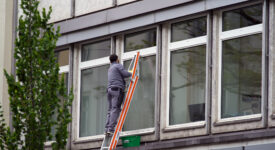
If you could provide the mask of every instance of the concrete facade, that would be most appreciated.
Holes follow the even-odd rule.
[[[12,64],[12,55],[13,25],[13,4],[14,4],[12,0],[1,0],[0,3],[0,104],[2,105],[4,113],[4,117],[6,121],[7,124],[9,124],[10,115],[9,114],[9,103],[8,88],[6,83],[6,79],[4,75],[4,69],[6,69],[9,73],[11,72]]]
[[[53,0],[50,0],[46,1],[41,1],[39,6],[41,7],[39,8],[46,8],[47,12],[50,6],[52,6],[52,13],[51,17],[50,22],[55,22],[68,19],[72,17],[72,10],[71,4],[72,6],[72,0],[63,0],[59,1]]]
[[[156,29],[156,46],[146,49],[141,50],[141,57],[156,56],[156,62],[154,117],[154,127],[130,131],[123,132],[121,136],[137,135],[141,136],[141,146],[134,148],[123,148],[119,142],[119,150],[131,149],[142,150],[153,149],[157,150],[161,149],[182,150],[254,150],[258,149],[269,150],[273,150],[275,143],[275,131],[273,127],[275,126],[275,98],[274,94],[275,88],[275,79],[274,70],[275,62],[274,58],[275,54],[275,14],[275,0],[92,0],[75,0],[55,1],[41,0],[41,8],[52,5],[53,11],[51,22],[56,26],[60,26],[62,35],[57,44],[59,50],[70,49],[69,82],[69,86],[73,86],[73,90],[75,98],[73,103],[72,110],[73,121],[69,130],[70,134],[68,149],[76,150],[81,149],[99,149],[104,136],[100,134],[83,137],[79,136],[81,105],[81,84],[82,70],[103,66],[108,64],[108,58],[106,57],[84,62],[81,59],[84,46],[104,40],[110,40],[111,44],[110,53],[116,52],[123,62],[132,58],[133,52],[128,53],[124,52],[125,45],[125,36],[137,33],[151,29]],[[221,45],[222,41],[251,35],[262,34],[262,70],[261,113],[255,115],[238,117],[234,118],[221,119],[220,114],[221,104],[220,92],[221,87],[220,73],[222,65],[221,62]],[[175,125],[173,126],[169,125],[169,100],[171,51],[197,46],[202,44],[206,45],[206,58],[205,115],[205,121]],[[262,5],[262,22],[258,25],[251,27],[243,28],[228,32],[223,32],[221,24],[222,20],[222,13],[228,11],[255,5]],[[193,19],[201,17],[205,17],[207,21],[207,35],[201,38],[184,41],[173,44],[171,41],[171,25],[175,23]],[[4,56],[11,55],[11,52],[5,52],[0,50],[0,57]],[[3,67],[11,68],[10,64],[6,59]],[[5,83],[1,82],[1,73],[0,76],[0,85]],[[49,143],[46,147],[50,149]],[[181,47],[177,45],[184,45]]]

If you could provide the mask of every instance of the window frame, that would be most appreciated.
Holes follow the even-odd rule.
[[[121,63],[124,64],[124,61],[128,61],[134,58],[135,54],[138,52],[140,52],[140,57],[146,57],[155,56],[156,58],[156,67],[155,72],[156,70],[155,77],[155,95],[154,104],[155,108],[154,115],[154,127],[147,128],[141,129],[132,130],[128,131],[124,131],[121,133],[121,137],[123,137],[133,135],[144,135],[151,134],[155,132],[157,127],[156,120],[157,120],[156,116],[157,104],[157,86],[158,88],[157,78],[158,76],[157,71],[158,63],[157,65],[158,59],[157,61],[158,49],[158,44],[159,44],[158,40],[159,30],[159,26],[155,25],[156,26],[151,26],[126,32],[121,35],[120,48],[121,46],[120,52],[118,48],[116,52],[120,54]],[[127,34],[138,33],[144,31],[150,30],[151,29],[155,29],[156,33],[156,45],[152,47],[144,48],[141,49],[128,52],[125,52],[125,35]]]
[[[196,14],[169,21],[163,24],[162,35],[163,36],[162,43],[162,53],[161,80],[162,84],[161,89],[161,109],[160,116],[161,114],[160,123],[160,139],[163,140],[188,137],[206,135],[209,131],[208,131],[210,119],[209,120],[210,112],[210,99],[211,69],[211,42],[212,34],[211,36],[212,26],[211,24],[212,22],[211,12],[204,12],[202,13]],[[170,93],[170,82],[171,52],[185,48],[190,48],[195,47],[201,45],[205,45],[206,49],[205,50],[206,54],[205,59],[206,74],[205,75],[205,119],[204,121],[191,122],[187,123],[173,125],[169,125]],[[171,41],[171,24],[196,19],[201,17],[206,17],[206,35],[174,42]]]
[[[267,50],[266,46],[265,37],[266,35],[265,26],[268,22],[265,16],[265,11],[266,7],[263,1],[259,0],[260,1],[249,2],[239,5],[231,6],[214,11],[213,16],[213,38],[212,42],[213,48],[213,55],[212,59],[213,63],[212,79],[211,83],[212,87],[212,91],[211,95],[212,99],[211,109],[212,107],[211,116],[212,116],[211,123],[211,133],[221,133],[239,131],[255,129],[264,127],[266,123],[265,124],[266,115],[264,107],[266,104],[267,99],[265,94],[267,82],[267,72],[266,68],[268,64],[266,62],[267,60],[265,54]],[[255,35],[261,33],[262,35],[262,77],[261,81],[262,85],[261,90],[262,97],[261,98],[261,113],[243,116],[239,116],[227,118],[221,118],[221,93],[222,87],[221,83],[222,79],[222,41],[244,37],[251,35]],[[222,31],[222,12],[251,6],[261,4],[263,8],[262,13],[263,16],[261,24],[254,25],[225,31]],[[250,28],[254,30],[249,32]],[[244,34],[237,33],[241,31]]]
[[[244,37],[258,34],[262,34],[262,38],[264,36],[263,33],[263,22],[260,24],[244,27],[239,28],[226,31],[222,31],[223,12],[232,10],[245,7],[247,6],[241,6],[243,7],[236,7],[225,9],[219,12],[220,13],[219,24],[219,54],[218,59],[219,57],[218,63],[220,64],[219,67],[218,83],[219,81],[218,90],[218,117],[218,122],[224,122],[240,120],[254,118],[258,118],[262,117],[262,113],[258,114],[256,114],[241,116],[226,118],[221,118],[221,111],[222,91],[222,54],[223,50],[222,47],[223,41],[235,39]],[[264,62],[264,58],[262,57],[262,79],[261,96],[262,94],[261,101],[261,113],[262,111],[263,100],[264,90],[264,77],[265,75],[263,69],[265,67]],[[262,45],[262,56],[264,56],[265,55],[264,50],[264,45]],[[261,3],[255,3],[257,4],[253,4],[247,5],[250,6],[259,4]],[[264,19],[264,14],[262,14],[262,15]]]
[[[167,92],[166,90],[167,94],[166,100],[167,98],[166,105],[167,109],[166,110],[166,122],[164,130],[168,131],[176,129],[182,129],[202,127],[206,125],[206,120],[207,116],[206,111],[207,92],[208,87],[207,86],[207,82],[206,80],[205,83],[205,99],[204,97],[205,103],[205,120],[203,121],[192,122],[179,124],[173,125],[169,125],[169,121],[170,119],[169,115],[170,111],[170,95],[171,71],[171,53],[174,51],[200,46],[206,45],[205,53],[206,52],[205,60],[206,62],[205,69],[206,67],[206,72],[205,76],[207,81],[208,67],[207,58],[208,57],[207,53],[208,49],[208,22],[207,24],[208,20],[207,14],[204,13],[199,15],[179,20],[174,21],[169,23],[168,45],[168,50],[167,61],[169,64],[166,70],[167,72]],[[171,40],[172,32],[171,34],[172,24],[186,21],[201,18],[201,17],[205,17],[206,21],[206,35],[193,38],[191,38],[179,41],[173,42]]]
[[[81,61],[82,52],[82,48],[84,45],[91,44],[102,41],[106,40],[110,40],[111,45],[110,50],[110,55],[112,52],[113,46],[113,42],[114,38],[109,36],[101,38],[95,39],[80,43],[78,46],[79,46],[78,53],[79,53],[77,62],[78,62],[79,65],[77,70],[78,72],[78,81],[77,86],[78,84],[77,95],[77,107],[76,128],[76,140],[75,138],[76,143],[88,140],[93,140],[91,141],[98,140],[102,140],[104,137],[104,133],[103,133],[99,135],[94,135],[82,137],[80,137],[80,119],[81,97],[81,71],[87,69],[108,65],[110,64],[109,60],[109,56],[104,57],[86,61]]]

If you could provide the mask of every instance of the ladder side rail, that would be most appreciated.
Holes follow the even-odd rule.
[[[124,114],[126,107],[127,104],[129,100],[129,96],[131,91],[132,91],[132,83],[130,83],[130,85],[128,89],[126,98],[123,106],[123,111],[122,109],[121,113],[119,117],[119,120],[117,125],[113,136],[110,144],[111,146],[112,144],[114,141],[114,140],[118,133],[118,129],[120,128],[118,128],[120,124],[122,117]]]
[[[129,99],[129,103],[128,103],[124,117],[122,120],[121,125],[118,131],[119,132],[123,131],[122,130],[122,128],[123,126],[128,113],[128,109],[129,110],[132,99],[136,86],[137,82],[138,82],[139,76],[136,76],[135,82],[133,87],[133,91],[132,89],[131,94]],[[113,147],[111,144],[111,149],[110,150],[114,149],[114,147],[115,149],[118,142],[119,138],[117,137],[115,140],[115,144],[114,142]]]

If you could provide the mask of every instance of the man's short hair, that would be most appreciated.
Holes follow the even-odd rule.
[[[116,54],[111,54],[113,55],[110,55],[109,59],[112,64],[113,62],[117,61],[118,57]]]

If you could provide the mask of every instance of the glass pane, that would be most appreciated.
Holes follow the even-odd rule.
[[[154,127],[154,123],[155,97],[155,78],[156,62],[156,58],[155,56],[151,56],[149,57],[145,57],[140,59],[140,78],[137,84],[130,108],[124,125],[123,131],[125,131],[141,129],[147,128]],[[126,69],[130,65],[130,61],[126,61],[124,62]]]
[[[223,31],[225,31],[240,28],[253,25],[260,24],[262,23],[262,5],[260,4],[261,5],[256,5],[243,8],[234,10],[227,11],[223,13]]]
[[[62,50],[64,51],[60,51],[55,53],[57,60],[57,61],[59,65],[60,66],[64,66],[69,65],[69,50]]]
[[[199,121],[205,120],[205,78],[206,74],[205,70],[206,66],[206,45],[186,49],[174,51],[171,54],[170,89],[169,124],[171,125],[180,124]]]
[[[55,139],[55,135],[57,131],[56,126],[52,126],[51,131],[52,137],[53,135],[52,140],[49,141],[54,141],[55,141],[56,137]],[[68,91],[68,73],[64,73],[64,80],[67,91]],[[55,119],[53,120],[57,120],[57,113],[56,110],[53,116],[51,116]],[[59,78],[60,80],[62,76],[62,75],[60,73]],[[48,141],[50,140],[46,140]]]
[[[84,70],[81,71],[81,93],[80,116],[80,137],[90,136],[95,135],[99,135],[104,133],[105,124],[107,112],[107,92],[106,94],[107,81],[108,77],[107,76],[109,65],[104,65],[106,66],[102,66]]]
[[[262,37],[261,33],[256,35],[253,35],[230,40],[223,41],[222,46],[223,50],[222,55],[222,105],[221,107],[222,113],[221,117],[224,118],[254,114],[257,114],[261,112],[261,91],[262,57]]]
[[[111,40],[103,40],[105,41],[101,41],[89,44],[83,45],[82,47],[81,60],[82,62],[85,61],[96,59],[109,56],[111,52]]]
[[[64,73],[64,80],[65,86],[68,92],[68,80],[69,76],[68,78],[68,73]],[[59,77],[60,81],[62,77],[62,74],[60,74]]]
[[[156,29],[152,29],[148,30],[136,33],[130,34],[125,35],[125,50],[123,51],[127,52],[141,49],[151,47],[156,46]]]
[[[180,40],[184,40],[197,37],[206,35],[207,29],[207,24],[206,17],[202,17],[200,18],[194,19],[181,22],[175,23],[171,25],[171,42],[180,41]]]

